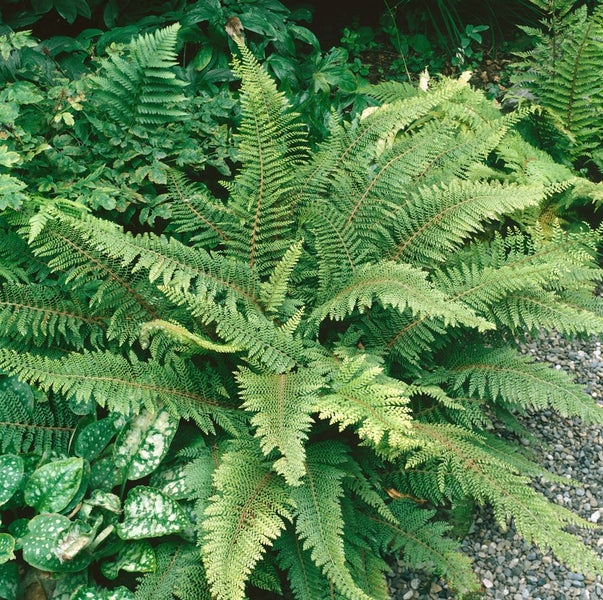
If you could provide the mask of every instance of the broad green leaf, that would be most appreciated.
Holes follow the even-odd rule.
[[[105,418],[94,421],[84,426],[80,431],[75,433],[74,452],[76,455],[91,461],[99,455],[105,448],[113,436],[116,434],[120,419],[118,413],[114,413]]]
[[[0,480],[2,483],[0,490],[0,505],[4,504],[10,499],[22,483],[24,472],[24,461],[20,456],[9,454],[0,456]]]
[[[91,561],[93,557],[83,553],[79,554],[72,560],[60,560],[58,553],[59,539],[69,530],[73,523],[66,517],[59,514],[41,514],[30,520],[27,534],[22,538],[23,558],[28,564],[43,571],[58,572],[71,572],[78,571],[86,567]]]
[[[137,486],[130,491],[124,504],[124,521],[116,526],[116,533],[123,539],[136,539],[158,537],[179,532],[187,528],[190,523],[181,507],[173,499],[156,489],[144,486]]]
[[[131,420],[121,432],[114,445],[114,454],[115,466],[119,469],[123,469],[125,478],[129,480],[136,480],[148,475],[157,468],[167,453],[178,426],[179,421],[173,417],[164,409],[160,409],[153,413],[145,410]]]
[[[125,546],[119,553],[115,561],[106,562],[101,565],[101,571],[105,577],[112,580],[117,578],[120,570],[139,573],[154,572],[156,568],[156,558],[154,549],[148,542],[142,541],[135,541]]]
[[[15,540],[13,536],[7,533],[0,533],[0,565],[14,559],[15,557],[13,552],[15,548]]]
[[[19,576],[17,562],[11,561],[0,565],[0,598],[7,600],[17,600],[17,594],[19,582]]]
[[[79,491],[84,471],[84,460],[76,457],[57,460],[43,465],[36,470],[29,479],[24,491],[25,502],[40,512],[59,512],[66,508]]]

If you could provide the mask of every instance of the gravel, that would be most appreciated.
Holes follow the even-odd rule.
[[[462,542],[462,551],[474,560],[474,568],[483,590],[473,598],[520,600],[563,600],[567,599],[588,600],[603,599],[603,578],[590,579],[581,573],[573,573],[561,564],[550,554],[544,553],[521,538],[511,525],[505,533],[498,528],[488,508],[478,511],[469,533]],[[599,526],[591,531],[577,530],[587,546],[592,547],[603,559],[603,429],[600,425],[586,426],[578,419],[562,417],[554,412],[547,410],[528,414],[521,420],[535,438],[518,440],[521,444],[532,447],[541,465],[555,474],[578,481],[580,485],[574,486],[536,481],[534,486],[552,501],[570,509]],[[521,351],[571,374],[597,402],[603,405],[603,348],[601,340],[596,338],[569,341],[555,335],[541,336],[519,346]],[[392,600],[426,600],[454,598],[445,583],[425,573],[409,571],[399,560],[393,567],[389,579]]]

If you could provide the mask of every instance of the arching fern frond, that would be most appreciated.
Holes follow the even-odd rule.
[[[388,505],[398,521],[393,523],[378,516],[367,516],[366,524],[377,539],[382,551],[394,551],[401,554],[405,563],[414,568],[429,568],[449,581],[451,587],[461,595],[478,589],[477,581],[469,558],[462,554],[458,543],[445,535],[451,530],[449,525],[441,521],[432,521],[436,511],[421,508],[416,503],[409,500],[395,500]]]
[[[357,307],[362,311],[371,308],[375,298],[383,306],[403,312],[407,307],[420,316],[440,317],[447,325],[463,324],[485,330],[493,328],[486,320],[478,317],[465,306],[455,304],[426,281],[426,273],[409,265],[383,261],[379,263],[362,265],[348,279],[342,288],[332,290],[330,298],[311,313],[309,317],[312,322],[318,324],[328,317],[335,320],[342,320],[352,313]]]
[[[577,415],[586,422],[603,423],[603,409],[562,371],[552,369],[544,364],[536,363],[511,348],[486,348],[470,347],[450,354],[445,363],[445,369],[438,372],[437,376],[448,385],[451,395],[467,393],[471,396],[486,399],[492,402],[519,408],[544,408],[552,406],[562,415]]]
[[[493,506],[495,517],[501,527],[506,528],[511,517],[520,535],[544,548],[549,548],[566,563],[583,573],[600,573],[600,560],[592,549],[585,547],[579,537],[563,529],[569,526],[577,526],[589,529],[594,525],[563,507],[553,504],[529,485],[529,478],[518,473],[516,467],[505,459],[504,455],[494,456],[487,446],[481,444],[475,436],[453,426],[421,424],[417,426],[426,443],[425,448],[407,461],[406,467],[409,472],[418,467],[425,475],[434,477],[430,485],[441,489],[445,494],[453,497],[460,494],[474,498],[480,503],[487,502]],[[424,468],[428,461],[438,461],[438,466],[428,475]]]
[[[163,403],[173,414],[187,419],[192,418],[204,432],[214,432],[214,422],[232,432],[236,432],[232,414],[228,409],[221,389],[216,387],[217,382],[188,363],[173,366],[170,370],[153,361],[143,362],[130,355],[130,359],[107,352],[95,352],[71,353],[60,359],[0,349],[0,367],[45,390],[61,394],[85,405],[92,398],[101,406],[105,406],[110,410],[126,414],[138,413],[143,407],[152,412]]]

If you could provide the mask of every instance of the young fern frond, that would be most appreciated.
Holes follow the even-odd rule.
[[[253,413],[250,424],[256,428],[254,435],[258,438],[264,455],[269,456],[272,450],[277,450],[281,457],[274,462],[272,468],[283,477],[290,486],[299,485],[305,474],[305,446],[310,428],[314,421],[312,414],[316,401],[317,392],[323,384],[322,378],[308,369],[278,375],[266,374],[257,374],[248,369],[242,368],[236,375],[237,381],[241,389],[242,408]]]

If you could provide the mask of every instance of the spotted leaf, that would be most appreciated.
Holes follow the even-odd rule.
[[[20,486],[23,479],[24,471],[24,461],[20,456],[9,454],[0,456],[0,481],[2,481],[2,485],[0,488],[0,505],[5,504],[13,495]]]
[[[34,471],[25,487],[24,494],[25,502],[39,512],[59,512],[67,507],[77,494],[80,489],[85,468],[83,459],[74,457],[53,461],[45,464]]]
[[[75,433],[74,452],[76,455],[91,461],[99,455],[105,448],[111,439],[116,433],[119,427],[123,422],[116,412],[103,419],[93,421],[87,424]]]
[[[71,596],[70,600],[134,600],[135,597],[133,593],[123,586],[112,590],[101,589],[93,586],[87,586],[85,587],[81,587]]]
[[[2,564],[0,564],[0,598],[7,600],[17,600],[17,594],[19,582],[19,576],[17,564],[15,561]]]
[[[13,536],[7,533],[0,533],[0,565],[5,563],[15,558],[13,553],[15,546],[15,540]]]
[[[81,570],[88,566],[92,557],[85,553],[80,553],[71,560],[62,560],[59,556],[59,541],[70,529],[72,522],[66,516],[58,514],[40,514],[30,520],[27,534],[22,539],[23,559],[30,565],[43,571],[58,572],[72,572]]]
[[[177,533],[186,529],[190,522],[177,502],[159,490],[144,486],[139,486],[132,489],[129,493],[124,504],[124,521],[116,526],[117,534],[123,539],[136,539],[157,537]]]
[[[119,553],[115,561],[106,562],[101,565],[101,570],[104,576],[112,580],[117,578],[120,570],[139,573],[154,572],[156,568],[156,558],[154,549],[148,542],[142,541],[135,541],[125,546]]]
[[[126,480],[136,480],[147,476],[157,468],[166,454],[178,427],[178,420],[173,417],[163,408],[155,412],[144,411],[132,419],[119,435],[114,446],[114,458],[116,467],[123,470]]]

